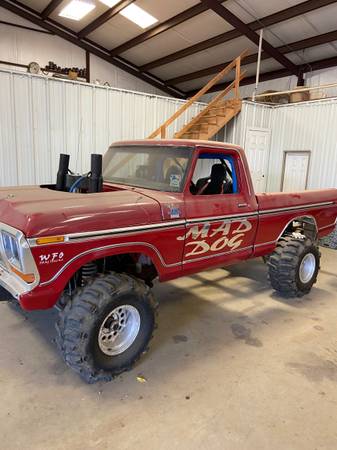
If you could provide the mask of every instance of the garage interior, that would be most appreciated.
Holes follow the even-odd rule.
[[[61,153],[69,154],[77,174],[90,171],[90,154],[104,154],[113,142],[145,138],[210,140],[244,147],[256,194],[337,188],[337,2],[332,0],[199,0],[0,0],[0,187],[54,184]],[[123,373],[110,382],[87,385],[61,361],[55,342],[56,309],[26,312],[14,302],[1,301],[0,382],[3,400],[0,407],[0,449],[137,449],[335,449],[337,445],[336,412],[337,397],[336,272],[337,228],[319,242],[322,255],[318,280],[308,296],[288,300],[273,291],[268,280],[268,269],[261,257],[231,266],[213,269],[163,283],[155,282],[153,292],[160,305],[157,329],[148,352],[131,371]],[[0,300],[5,300],[5,293],[0,287]]]

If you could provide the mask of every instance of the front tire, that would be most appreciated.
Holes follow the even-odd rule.
[[[270,257],[268,262],[269,270],[269,276],[272,287],[283,296],[288,298],[293,297],[300,297],[310,292],[313,285],[317,280],[317,276],[320,266],[320,253],[317,246],[307,237],[297,238],[291,235],[280,238],[275,250]]]
[[[147,350],[155,325],[155,311],[156,305],[149,288],[140,280],[124,274],[112,273],[95,278],[83,288],[79,289],[61,312],[56,327],[58,334],[57,343],[66,364],[74,370],[88,383],[94,383],[100,381],[109,381],[126,370],[130,370],[143,353]]]

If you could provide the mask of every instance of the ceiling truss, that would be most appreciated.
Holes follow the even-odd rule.
[[[163,81],[154,75],[146,72],[141,72],[138,67],[131,63],[120,58],[113,57],[110,55],[108,50],[90,40],[81,38],[74,32],[53,20],[45,19],[45,21],[37,11],[33,13],[31,8],[27,9],[24,5],[17,1],[0,0],[0,6],[37,25],[49,31],[75,45],[115,66],[163,91],[172,96],[180,98],[185,98],[185,94],[178,89],[170,87]]]
[[[307,49],[320,45],[332,42],[337,40],[337,30],[294,42],[278,47],[276,48],[281,54],[285,54]],[[165,80],[168,85],[175,85],[207,76],[215,74],[222,70],[230,62],[226,62],[221,64],[216,65],[197,71],[169,79]],[[247,56],[241,63],[242,66],[257,62],[258,54],[256,53]],[[267,52],[262,52],[261,59],[265,60],[271,57]]]
[[[88,35],[108,21],[135,0],[122,0],[102,14],[77,33],[53,19],[49,16],[60,6],[62,0],[51,0],[44,10],[40,13],[16,0],[0,0],[0,6],[83,49],[112,64],[174,97],[185,98],[191,95],[196,91],[184,92],[174,86],[178,84],[213,74],[221,70],[227,63],[216,65],[197,71],[165,80],[159,78],[148,71],[155,68],[231,40],[244,35],[257,45],[259,37],[255,31],[282,22],[336,2],[336,0],[308,0],[247,24],[243,22],[223,5],[224,0],[202,0],[194,6],[153,27],[130,40],[111,50],[104,47],[88,38]],[[120,55],[126,51],[208,10],[211,9],[234,27],[234,29],[143,65],[139,67],[128,61]],[[286,54],[337,40],[337,30],[276,48],[263,39],[263,48],[262,59],[274,58],[285,68],[261,74],[260,79],[262,81],[293,75],[301,78],[303,73],[337,65],[337,57],[329,58],[300,65],[296,65],[285,56]],[[243,64],[255,63],[257,59],[257,54],[252,54],[247,57]],[[240,83],[246,85],[254,82],[256,77],[248,77]],[[213,86],[215,91],[223,88],[224,83]]]
[[[200,0],[203,4],[207,6],[211,9],[218,15],[224,19],[225,21],[229,23],[243,35],[247,37],[251,41],[258,46],[259,44],[259,35],[254,31],[246,24],[229,10],[222,5],[216,0]],[[262,49],[278,62],[285,68],[289,70],[293,75],[298,75],[299,71],[298,67],[294,64],[274,47],[263,38],[262,41]]]
[[[307,0],[292,7],[287,8],[278,12],[258,19],[248,24],[249,28],[256,31],[263,27],[266,28],[302,15],[303,14],[322,8],[331,4],[336,3],[336,0]],[[228,42],[242,35],[239,30],[234,29],[214,37],[198,43],[191,46],[158,59],[141,66],[141,70],[151,70],[155,68],[178,60],[215,46]]]

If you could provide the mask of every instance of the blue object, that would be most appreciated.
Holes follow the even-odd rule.
[[[87,175],[85,175],[81,177],[75,181],[72,185],[69,190],[70,193],[73,193],[78,186],[79,186],[83,179],[87,178]]]

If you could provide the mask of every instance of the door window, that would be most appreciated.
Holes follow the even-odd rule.
[[[193,195],[217,195],[238,193],[238,185],[234,160],[233,156],[223,154],[217,155],[213,153],[211,154],[201,154],[198,159],[191,182],[190,191]]]

